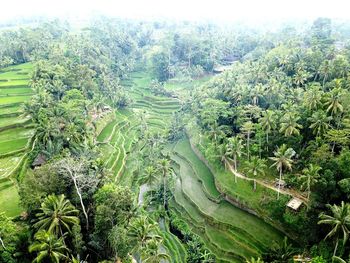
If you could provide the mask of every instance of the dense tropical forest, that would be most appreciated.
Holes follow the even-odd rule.
[[[303,26],[291,23],[272,31],[236,24],[221,24],[163,20],[147,21],[103,17],[94,19],[85,25],[77,27],[59,20],[24,23],[21,27],[8,25],[0,27],[0,262],[150,262],[189,263],[203,262],[264,263],[301,262],[350,262],[350,49],[350,24],[319,18]]]

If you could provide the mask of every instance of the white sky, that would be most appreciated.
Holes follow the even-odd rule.
[[[350,0],[245,0],[137,0],[1,0],[0,9],[1,11],[0,20],[4,20],[26,16],[40,15],[57,16],[69,16],[75,18],[82,18],[93,13],[129,17],[149,18],[162,16],[167,17],[183,19],[214,19],[227,21],[244,20],[271,20],[283,18],[289,19],[298,18],[312,19],[321,16],[325,16],[333,18],[350,18]]]

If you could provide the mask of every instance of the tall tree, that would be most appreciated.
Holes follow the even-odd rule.
[[[340,206],[334,205],[332,206],[328,204],[327,206],[331,211],[332,215],[328,215],[324,213],[320,213],[318,224],[326,224],[332,227],[331,231],[326,235],[325,239],[332,237],[335,237],[336,241],[335,247],[334,249],[333,256],[335,256],[338,248],[339,240],[342,235],[343,242],[343,246],[345,245],[348,239],[349,235],[350,217],[350,213],[349,204],[346,204],[342,201]]]
[[[307,119],[311,122],[311,123],[309,127],[313,132],[316,136],[323,136],[327,131],[330,127],[330,125],[329,124],[332,119],[332,117],[331,116],[327,116],[325,112],[321,110],[314,112],[310,118]]]
[[[265,131],[266,135],[266,141],[268,144],[269,140],[269,135],[272,130],[276,128],[276,116],[274,111],[270,110],[267,110],[262,113],[262,117],[259,120],[260,123]]]
[[[249,161],[250,159],[250,141],[252,133],[254,133],[254,124],[250,121],[246,121],[242,126],[242,131],[244,135],[245,133],[247,140],[246,146],[247,148],[247,157]]]
[[[298,120],[301,118],[294,113],[288,112],[282,117],[281,122],[280,132],[285,134],[284,135],[287,137],[294,135],[299,135],[300,133],[299,129],[303,128],[302,127],[302,125],[298,124]]]
[[[162,176],[163,182],[163,205],[165,210],[166,208],[167,198],[166,194],[167,184],[167,177],[169,176],[170,170],[170,161],[166,158],[164,158],[159,161],[158,166]]]
[[[281,183],[283,171],[284,168],[290,170],[292,169],[293,160],[291,159],[296,155],[295,151],[291,148],[287,148],[287,144],[283,144],[275,151],[274,152],[274,157],[269,157],[274,163],[270,166],[272,167],[276,167],[279,172],[279,173],[278,194],[277,199],[279,199]]]
[[[36,214],[37,219],[38,221],[33,226],[38,229],[43,229],[58,236],[63,236],[67,232],[71,232],[71,228],[75,225],[79,224],[79,218],[77,217],[79,212],[70,202],[70,201],[66,199],[64,195],[57,196],[55,195],[48,195],[43,202],[40,209],[40,212]]]
[[[50,232],[46,232],[45,230],[39,230],[35,235],[35,241],[29,248],[29,252],[37,252],[37,255],[33,262],[41,263],[42,262],[53,262],[58,263],[68,259],[67,255],[69,250],[67,248],[64,244],[64,237],[57,238],[54,234]]]
[[[306,189],[308,193],[307,198],[309,201],[311,190],[311,189],[317,182],[320,177],[319,172],[322,168],[320,166],[312,164],[308,164],[310,165],[308,167],[303,169],[303,173],[299,178],[299,179],[302,183],[301,185],[301,189]]]
[[[241,140],[238,136],[236,136],[228,139],[228,146],[234,161],[234,168],[237,172],[237,161],[239,157],[243,154],[243,150],[244,146],[242,138]]]

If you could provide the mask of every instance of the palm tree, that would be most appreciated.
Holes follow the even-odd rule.
[[[201,252],[201,257],[200,255],[201,262],[206,263],[214,263],[215,261],[214,256],[213,258],[213,254],[212,254],[207,250],[205,250]]]
[[[308,127],[311,128],[313,130],[313,134],[315,134],[318,138],[318,136],[322,136],[330,127],[329,123],[332,119],[332,117],[331,116],[327,116],[325,112],[321,110],[314,112],[310,118],[307,119],[311,122],[311,125]]]
[[[266,141],[268,144],[269,138],[269,134],[272,130],[276,128],[276,119],[274,111],[270,110],[267,110],[262,113],[262,117],[259,120],[260,123],[263,129],[265,130],[266,134]]]
[[[328,95],[326,99],[325,106],[327,107],[326,111],[331,113],[332,117],[333,116],[339,113],[343,112],[343,106],[341,101],[343,93],[343,89],[339,87],[336,87],[330,92],[326,94]]]
[[[287,137],[294,135],[292,134],[299,135],[300,133],[299,129],[303,128],[301,127],[303,126],[297,123],[297,121],[301,118],[294,113],[288,112],[282,117],[281,121],[281,125],[280,132],[285,134],[284,135]]]
[[[254,124],[250,121],[246,121],[242,126],[242,132],[246,135],[247,139],[247,144],[246,142],[247,150],[247,159],[250,160],[250,139],[251,135],[254,131]]]
[[[209,140],[210,139],[214,142],[215,146],[225,135],[224,131],[222,126],[218,126],[216,122],[212,125],[210,125],[208,133]]]
[[[64,243],[64,237],[57,238],[53,233],[48,232],[44,230],[39,230],[35,235],[35,241],[29,248],[29,252],[37,252],[37,257],[32,261],[37,263],[50,261],[51,262],[55,262],[57,263],[62,262],[63,259],[67,259],[67,255],[68,250]]]
[[[144,252],[143,251],[144,257],[143,262],[148,263],[146,262],[153,263],[159,263],[170,258],[169,255],[160,251],[160,246],[161,242],[159,240],[152,238],[148,243]]]
[[[259,98],[264,96],[264,95],[266,88],[260,83],[258,83],[255,87],[250,90],[252,100],[252,104],[254,105],[258,105],[259,101]]]
[[[278,242],[274,241],[273,245],[268,255],[269,257],[269,261],[267,262],[290,262],[290,261],[292,257],[295,253],[296,252],[292,245],[289,243],[287,237],[285,237],[282,242]]]
[[[336,254],[339,242],[339,239],[342,234],[343,238],[343,245],[345,245],[347,241],[349,236],[350,216],[349,204],[346,204],[342,201],[340,206],[335,205],[335,204],[332,206],[328,204],[327,207],[331,210],[332,214],[333,215],[327,215],[323,213],[321,213],[319,217],[322,220],[318,221],[318,224],[327,224],[331,226],[332,228],[330,232],[326,235],[325,239],[329,238],[334,236],[336,240],[335,250],[334,248],[333,256],[337,255]]]
[[[79,224],[79,219],[77,216],[79,212],[70,202],[69,200],[65,199],[64,195],[57,196],[55,195],[48,195],[45,199],[41,205],[40,212],[36,214],[38,221],[34,225],[34,227],[40,230],[43,229],[58,236],[61,235],[63,237],[64,231],[71,232],[71,226]]]
[[[271,166],[271,167],[276,166],[276,167],[279,172],[278,195],[277,198],[278,200],[279,198],[281,181],[282,179],[283,168],[290,170],[292,169],[293,157],[296,153],[295,152],[292,148],[287,148],[287,144],[283,144],[275,151],[274,152],[274,157],[268,157],[274,162]]]
[[[163,199],[164,210],[166,207],[166,183],[167,183],[166,179],[170,171],[170,161],[168,159],[164,158],[160,160],[158,165],[162,175],[163,181],[163,195],[164,201]]]
[[[296,73],[295,73],[293,81],[295,85],[299,87],[303,85],[307,80],[309,78],[310,74],[308,74],[308,72],[302,69],[299,70],[298,69]]]
[[[159,179],[156,172],[157,172],[154,166],[148,166],[145,168],[144,175],[142,178],[142,180],[146,182],[147,184],[151,186],[155,184]]]
[[[318,107],[322,105],[321,101],[322,99],[322,93],[319,86],[315,85],[312,85],[304,94],[304,104],[309,110],[313,110],[318,109]]]
[[[134,220],[130,225],[128,233],[129,236],[135,241],[136,245],[134,249],[139,252],[144,250],[147,246],[147,244],[153,240],[163,240],[160,236],[155,234],[155,233],[157,229],[157,224],[155,223],[151,223],[149,219],[146,216],[142,215]]]
[[[250,161],[246,161],[246,165],[245,170],[247,174],[252,175],[255,177],[260,174],[263,175],[265,174],[265,170],[267,166],[266,164],[266,160],[261,159],[256,156],[252,156]]]
[[[226,162],[227,160],[231,160],[232,152],[231,154],[231,149],[228,143],[223,143],[219,145],[218,149],[219,155],[216,157],[219,157],[222,164],[223,163],[225,167],[225,169],[227,168],[227,164]]]
[[[320,75],[323,77],[323,81],[322,84],[324,88],[325,83],[329,76],[331,71],[331,66],[332,66],[330,61],[328,60],[324,60],[321,65],[319,71]]]
[[[245,170],[248,175],[252,175],[255,177],[260,174],[263,175],[265,174],[266,164],[266,160],[263,160],[257,157],[258,156],[253,156],[250,161],[246,161],[246,165]],[[256,189],[256,181],[254,178],[254,192]]]
[[[309,164],[309,166],[308,167],[303,169],[303,173],[299,178],[300,181],[302,181],[301,188],[302,189],[307,189],[308,193],[307,197],[308,201],[310,196],[312,186],[318,181],[319,177],[320,177],[319,172],[322,168],[321,167],[317,165]]]
[[[236,136],[228,139],[228,146],[230,150],[231,156],[233,156],[234,164],[234,168],[237,172],[237,159],[239,156],[240,158],[243,153],[244,143],[243,145],[243,140]]]

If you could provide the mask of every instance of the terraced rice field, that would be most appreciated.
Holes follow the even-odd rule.
[[[196,155],[190,147],[189,141],[185,138],[173,145],[169,145],[167,149],[173,162],[173,168],[176,174],[175,184],[173,192],[175,198],[171,202],[171,209],[186,221],[193,231],[201,237],[207,246],[216,256],[219,262],[243,262],[247,259],[259,256],[272,244],[272,240],[280,241],[283,235],[262,220],[240,209],[225,201],[216,187],[214,177],[208,168]],[[123,82],[130,89],[134,102],[130,110],[117,111],[114,118],[101,130],[98,139],[103,152],[103,158],[114,179],[119,183],[131,187],[135,192],[139,191],[138,177],[139,157],[138,152],[144,146],[138,139],[140,132],[141,114],[146,121],[148,129],[155,131],[163,131],[170,120],[173,113],[180,108],[181,103],[178,99],[153,95],[148,88],[151,78],[146,74],[136,72],[131,75],[131,79]],[[164,246],[171,258],[171,262],[186,262],[186,251],[178,238],[170,233],[166,222],[162,227],[161,234],[164,240]]]
[[[4,212],[9,216],[18,216],[21,211],[19,204],[19,198],[17,188],[16,178],[26,157],[26,153],[30,143],[30,139],[33,135],[33,131],[29,126],[30,120],[22,116],[22,103],[30,99],[33,93],[32,89],[28,86],[32,64],[27,63],[21,65],[13,66],[0,70],[0,212]]]
[[[114,117],[106,124],[97,137],[98,142],[102,150],[103,155],[102,157],[105,162],[106,166],[110,171],[113,179],[120,184],[126,185],[138,192],[137,176],[136,173],[139,162],[138,153],[144,146],[138,139],[140,135],[140,126],[141,122],[140,117],[144,118],[149,131],[160,132],[164,130],[171,119],[172,114],[180,108],[180,104],[177,99],[153,95],[148,88],[151,81],[149,74],[145,73],[133,72],[129,80],[123,81],[124,86],[129,86],[134,102],[128,110],[120,110],[116,111]],[[177,237],[170,233],[167,225],[165,224],[160,234],[164,240],[164,246],[171,258],[170,262],[179,263],[186,263],[186,250]]]
[[[207,245],[221,262],[243,262],[247,259],[258,256],[263,252],[272,244],[272,240],[280,241],[282,237],[280,233],[260,219],[234,206],[226,201],[221,199],[219,193],[215,187],[214,178],[210,171],[202,161],[195,155],[190,146],[188,139],[185,138],[172,147],[171,158],[176,164],[174,168],[178,176],[175,187],[175,199],[172,204],[175,210],[181,215],[185,214],[185,218],[194,231],[200,235]]]

